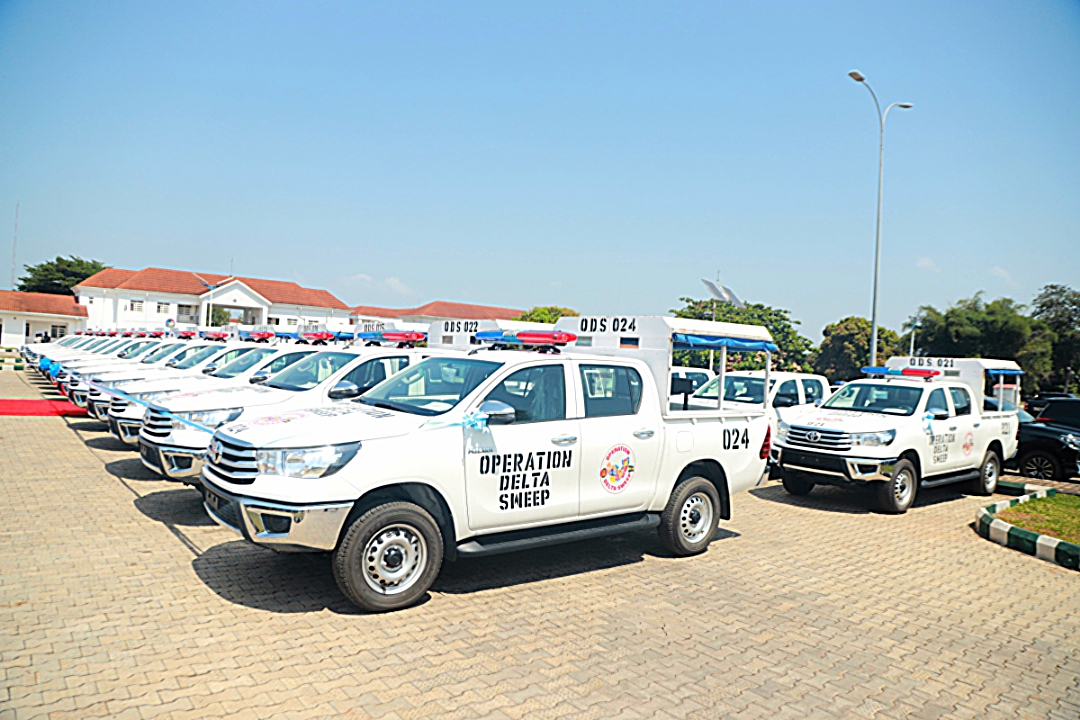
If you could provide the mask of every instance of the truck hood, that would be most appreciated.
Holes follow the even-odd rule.
[[[405,413],[384,410],[352,402],[343,402],[337,404],[238,421],[221,428],[218,432],[224,439],[238,441],[260,448],[310,447],[319,445],[372,440],[399,436],[413,432],[422,427],[429,418]]]
[[[181,392],[171,395],[158,404],[173,412],[187,412],[233,408],[249,408],[276,404],[295,396],[293,392],[264,386],[245,384],[246,385],[200,390],[188,387]]]
[[[806,411],[790,417],[785,416],[784,421],[795,426],[810,426],[815,428],[850,433],[875,432],[895,429],[903,423],[910,423],[914,416],[905,416],[845,410],[834,410],[812,407]]]
[[[155,392],[166,391],[185,392],[206,391],[219,388],[226,381],[220,378],[212,378],[206,375],[169,375],[165,373],[148,376],[144,379],[118,388],[122,392]]]

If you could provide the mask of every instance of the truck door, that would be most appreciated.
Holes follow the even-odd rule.
[[[581,363],[577,366],[583,401],[580,499],[580,515],[586,515],[644,509],[654,495],[663,437],[658,400],[642,397],[646,389],[643,379],[636,369],[631,366]]]
[[[971,397],[967,389],[960,387],[950,387],[949,392],[953,406],[953,422],[950,426],[950,432],[955,432],[957,451],[952,459],[951,468],[955,470],[968,469],[979,465],[988,443],[987,434],[982,428],[978,418],[973,414]]]
[[[512,372],[482,399],[503,402],[515,408],[516,418],[513,423],[502,425],[489,424],[486,429],[464,428],[467,498],[470,526],[474,531],[574,519],[578,513],[578,486],[581,461],[579,420],[567,418],[576,403],[567,363],[560,361],[534,365]]]
[[[932,413],[940,409],[950,413],[950,417],[939,420],[925,420],[931,432],[928,436],[929,452],[922,474],[926,476],[947,472],[956,465],[956,424],[951,416],[951,409],[946,398],[945,388],[937,387],[930,392],[924,413]]]

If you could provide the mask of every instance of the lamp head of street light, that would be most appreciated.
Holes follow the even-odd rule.
[[[913,108],[913,104],[911,103],[899,103],[898,106],[899,107],[903,109],[909,109]]]
[[[865,78],[858,70],[854,70],[848,73],[851,78],[857,82],[865,82]]]

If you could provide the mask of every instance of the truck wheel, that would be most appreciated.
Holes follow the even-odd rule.
[[[1000,475],[1001,465],[1000,459],[995,451],[989,449],[979,467],[980,476],[970,483],[970,494],[984,496],[992,495],[996,490]]]
[[[407,607],[419,599],[431,586],[439,572],[443,557],[443,539],[436,522],[426,510],[410,502],[390,502],[371,509],[350,523],[338,548],[334,551],[332,564],[335,579],[342,593],[357,606],[369,612],[384,612]]]
[[[919,481],[918,474],[913,464],[908,460],[901,460],[895,465],[891,479],[878,484],[878,506],[884,512],[894,514],[901,514],[906,512],[913,503],[917,492]]]
[[[713,483],[703,477],[695,476],[683,480],[676,485],[662,514],[658,532],[660,540],[666,549],[675,555],[682,557],[698,554],[706,550],[716,532],[719,519],[720,498]]]
[[[1064,478],[1064,472],[1060,460],[1053,454],[1045,450],[1035,450],[1024,453],[1018,462],[1018,466],[1022,475],[1027,478],[1047,480],[1051,479]]]
[[[795,496],[804,496],[810,493],[816,484],[803,475],[792,471],[782,471],[782,483],[786,492]]]

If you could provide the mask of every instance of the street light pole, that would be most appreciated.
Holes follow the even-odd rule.
[[[852,71],[848,74],[852,79],[866,87],[872,96],[879,119],[879,164],[875,242],[871,328],[870,366],[877,366],[878,325],[877,320],[878,295],[880,268],[881,236],[883,182],[884,142],[885,123],[889,112],[894,106],[903,109],[909,109],[914,106],[910,103],[892,103],[882,112],[879,101],[863,75],[857,71]]]

